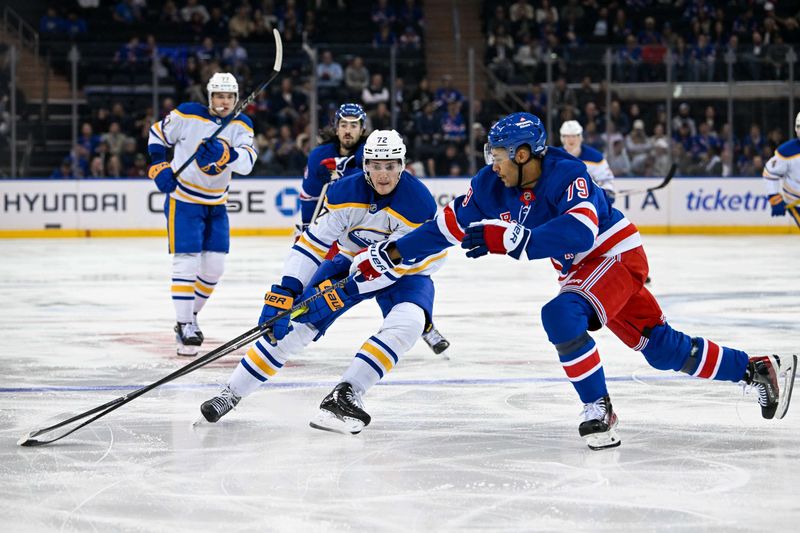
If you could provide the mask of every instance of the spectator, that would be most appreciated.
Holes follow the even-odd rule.
[[[515,54],[513,59],[515,64],[521,72],[525,72],[526,81],[532,81],[535,79],[536,69],[541,57],[539,48],[532,40],[528,33],[522,35],[522,41]]]
[[[457,144],[459,146],[463,146],[466,142],[467,135],[466,122],[460,110],[462,105],[457,101],[448,102],[447,110],[447,114],[443,116],[440,125],[440,130],[444,141]]]
[[[127,173],[127,177],[132,178],[143,178],[148,176],[147,168],[148,166],[147,162],[147,158],[141,153],[137,153],[134,157],[134,161],[132,166],[128,169]]]
[[[211,18],[207,9],[203,4],[199,4],[198,0],[186,0],[186,6],[181,9],[181,17],[184,22],[189,22],[193,20],[195,15],[199,15],[201,24],[205,25]]]
[[[561,114],[565,107],[571,107],[574,109],[577,105],[577,99],[574,90],[568,87],[566,80],[562,75],[557,80],[555,86],[552,91],[552,103],[550,111],[553,116],[557,117]]]
[[[624,145],[624,140],[621,134],[615,133],[610,136],[610,140],[611,148],[607,156],[607,161],[611,170],[615,177],[627,176],[631,176],[631,163]]]
[[[373,48],[388,47],[394,45],[397,41],[395,33],[391,31],[391,27],[388,23],[384,23],[379,26],[379,31],[374,35],[373,42]]]
[[[625,143],[625,148],[630,159],[631,173],[639,176],[644,175],[647,162],[653,147],[651,142],[646,136],[644,123],[640,118],[634,121],[632,131],[626,136]]]
[[[590,102],[595,103],[598,98],[598,92],[593,86],[591,76],[587,75],[582,78],[580,86],[576,92],[576,104],[579,110],[586,110],[586,105]]]
[[[518,0],[509,7],[509,19],[512,24],[519,24],[521,21],[526,20],[533,21],[535,17],[535,11],[533,6],[531,6],[528,0]]]
[[[228,18],[224,14],[221,7],[216,6],[211,9],[210,18],[204,28],[204,35],[216,41],[221,41],[225,39],[230,35],[229,22]]]
[[[692,81],[712,81],[714,74],[716,55],[715,47],[709,41],[707,34],[701,34],[697,37],[697,41],[690,51],[689,58],[689,64]]]
[[[415,114],[414,123],[415,136],[414,141],[415,150],[421,159],[426,160],[433,156],[441,138],[440,127],[440,122],[435,112],[435,107],[432,100],[426,102],[421,110]],[[429,169],[429,176],[433,174]]]
[[[195,56],[200,63],[207,63],[213,61],[218,61],[220,58],[220,54],[211,37],[205,37],[200,45],[195,52]]]
[[[448,74],[444,74],[442,77],[442,86],[435,91],[435,101],[438,108],[444,109],[448,102],[454,101],[463,102],[464,98],[461,92],[453,86],[453,81],[452,76]]]
[[[503,26],[498,26],[495,30],[489,37],[485,60],[491,70],[500,81],[509,82],[514,72],[512,60],[514,45],[513,38],[506,34]]]
[[[432,169],[429,160],[429,172],[431,176],[462,176],[466,174],[469,164],[465,155],[461,152],[456,144],[452,143],[448,143],[443,151],[437,156],[433,162]]]
[[[122,165],[120,157],[116,155],[112,155],[108,160],[106,167],[106,173],[108,177],[122,177]]]
[[[410,25],[406,26],[404,31],[401,35],[399,40],[401,49],[412,50],[419,50],[421,43],[421,39],[419,35],[415,30],[413,26]]]
[[[59,15],[55,8],[51,6],[46,9],[46,14],[41,17],[39,23],[39,32],[44,36],[53,36],[63,34],[66,29],[66,20]]]
[[[631,126],[630,118],[621,107],[620,101],[615,99],[611,103],[611,107],[609,117],[614,126],[614,131],[621,133],[622,135],[626,135],[630,132]]]
[[[657,176],[666,176],[669,170],[671,163],[669,149],[669,142],[664,138],[658,138],[653,144],[653,160],[650,175]]]
[[[137,23],[142,22],[141,10],[138,4],[133,0],[121,0],[116,5],[113,12],[112,17],[115,21],[125,25],[131,25]]]
[[[373,6],[371,13],[371,20],[374,26],[391,26],[395,21],[395,15],[394,11],[387,0],[378,0],[377,4]]]
[[[541,119],[545,117],[547,106],[547,94],[543,90],[540,83],[535,83],[530,85],[529,86],[529,90],[524,99],[524,110],[537,116]]]
[[[53,170],[49,178],[72,178],[74,174],[71,167],[71,159],[68,157],[63,159],[59,167]]]
[[[361,94],[367,87],[369,82],[369,71],[364,65],[363,59],[359,56],[355,56],[345,70],[344,75],[345,83],[351,98],[356,95],[360,96]]]
[[[364,104],[365,110],[369,112],[376,109],[378,103],[383,102],[385,103],[389,101],[390,97],[388,89],[384,86],[382,74],[377,73],[372,75],[370,84],[362,92],[361,98]]]
[[[178,8],[174,0],[167,0],[161,9],[159,17],[159,22],[165,25],[172,26],[178,26],[182,21]]]
[[[104,163],[102,157],[94,156],[91,161],[89,171],[89,177],[94,178],[101,178],[106,177],[106,172]]]
[[[399,10],[397,18],[398,24],[402,27],[406,27],[411,26],[416,32],[420,32],[424,27],[423,10],[416,4],[416,0],[405,0],[402,7]]]
[[[556,7],[552,6],[549,0],[541,0],[540,6],[536,8],[534,18],[537,24],[541,25],[547,23],[555,25],[559,22],[559,14]]]
[[[227,46],[222,53],[222,59],[225,65],[229,66],[233,71],[239,71],[244,66],[245,66],[248,59],[248,54],[245,48],[241,46],[236,38],[231,38]]]
[[[280,91],[273,99],[270,107],[279,124],[286,125],[291,125],[299,118],[300,114],[307,111],[307,98],[295,89],[291,78],[286,77],[281,79]],[[285,152],[288,149],[284,146],[282,146]]]
[[[70,11],[64,25],[65,33],[69,36],[71,40],[78,40],[85,36],[88,32],[88,27],[85,19],[79,17],[77,13],[73,11]]]
[[[342,83],[344,75],[341,65],[333,60],[333,55],[331,51],[327,50],[322,53],[321,61],[317,66],[317,86],[324,89],[329,89],[334,91],[340,87]]]
[[[416,113],[422,111],[425,106],[429,103],[435,103],[435,98],[434,94],[430,89],[430,84],[427,77],[423,77],[417,85],[415,91],[410,95],[411,107],[411,111]]]
[[[81,127],[80,135],[78,137],[78,144],[84,148],[89,155],[93,154],[97,145],[100,141],[100,137],[94,133],[91,123],[87,122],[84,122]]]
[[[679,111],[677,116],[673,117],[672,124],[672,129],[673,133],[677,133],[680,129],[682,125],[686,125],[690,136],[693,136],[697,134],[697,129],[695,121],[690,115],[690,107],[688,103],[684,102],[679,105]]]
[[[372,130],[385,130],[392,129],[391,124],[391,114],[386,102],[379,102],[375,110],[371,115],[370,120],[371,120]]]
[[[255,29],[255,25],[250,16],[250,9],[249,4],[243,3],[237,8],[236,13],[230,20],[228,26],[230,36],[237,38],[247,39],[254,30]],[[289,41],[285,36],[284,35],[284,40]]]
[[[642,50],[633,35],[627,35],[625,42],[625,47],[618,50],[615,63],[618,81],[633,83],[639,81],[640,68],[642,63]]]
[[[743,52],[742,59],[745,65],[747,73],[749,74],[749,79],[756,80],[762,79],[762,68],[765,62],[767,49],[762,40],[762,35],[758,30],[752,33],[752,44],[748,45]]]
[[[102,134],[100,138],[102,142],[106,143],[110,154],[114,155],[118,155],[122,152],[125,141],[128,139],[127,135],[121,131],[119,122],[114,121],[110,123],[109,129],[107,133]]]

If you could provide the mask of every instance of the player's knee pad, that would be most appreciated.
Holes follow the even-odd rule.
[[[417,305],[409,302],[403,302],[394,306],[386,316],[377,336],[392,347],[398,354],[409,350],[416,342],[423,333],[426,319],[423,309]]]
[[[227,254],[219,252],[203,252],[202,254],[201,265],[199,273],[200,277],[207,281],[215,283],[220,279],[224,271],[225,265],[225,259]]]
[[[173,277],[176,278],[190,280],[194,280],[199,272],[201,260],[200,254],[194,253],[189,254],[183,253],[176,253],[173,257]]]
[[[542,323],[551,343],[558,344],[569,341],[578,337],[587,331],[590,319],[595,313],[588,301],[578,294],[568,292],[564,292],[544,305],[541,312]]]
[[[666,323],[653,328],[647,333],[648,340],[647,345],[641,351],[650,365],[659,370],[668,370],[683,371],[689,357],[697,347],[698,341],[679,331],[675,330]]]

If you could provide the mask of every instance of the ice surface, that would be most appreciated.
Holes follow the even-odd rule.
[[[781,421],[762,421],[754,394],[744,395],[736,384],[705,382],[655,370],[604,330],[596,334],[614,404],[620,416],[621,448],[592,453],[577,435],[579,403],[540,325],[539,308],[558,291],[554,272],[546,261],[519,263],[501,256],[469,261],[457,250],[437,276],[436,323],[452,343],[449,362],[433,354],[421,340],[364,400],[374,422],[358,437],[315,431],[307,423],[360,345],[380,324],[375,302],[362,303],[284,370],[272,384],[248,398],[219,424],[194,426],[201,404],[227,377],[239,358],[233,354],[136,400],[54,445],[36,448],[16,447],[16,440],[29,430],[83,411],[156,380],[188,362],[174,355],[169,277],[170,261],[162,239],[0,241],[0,530],[7,532],[44,531],[588,531],[703,531],[796,530],[800,514],[797,491],[800,468],[800,404]],[[674,327],[756,353],[798,353],[800,239],[796,237],[645,237],[655,292]],[[241,238],[234,241],[226,273],[200,319],[210,349],[249,329],[258,317],[264,290],[277,279],[288,247],[287,239]]]

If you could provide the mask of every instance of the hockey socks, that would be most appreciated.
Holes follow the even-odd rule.
[[[697,378],[737,382],[744,378],[749,359],[745,352],[724,346],[700,337],[691,337],[670,327],[668,323],[654,327],[649,333],[647,344],[641,351],[652,366],[657,369],[680,371]]]
[[[584,404],[592,403],[598,399],[608,395],[604,373],[598,350],[593,339],[586,333],[571,341],[555,344],[559,355],[559,359],[566,374]]]

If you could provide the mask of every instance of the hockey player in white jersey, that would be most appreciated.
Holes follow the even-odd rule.
[[[780,145],[765,166],[762,175],[765,180],[771,206],[771,217],[783,216],[788,212],[796,224],[800,227],[800,113],[798,113],[795,122],[795,138]]]
[[[226,204],[232,173],[248,175],[258,157],[253,145],[254,133],[252,123],[246,115],[239,115],[214,139],[209,139],[213,133],[233,111],[239,98],[238,83],[231,73],[215,73],[207,84],[209,103],[207,107],[199,103],[184,103],[150,127],[148,150],[152,161],[148,174],[160,191],[167,193],[164,209],[167,223],[169,253],[173,255],[171,290],[177,321],[175,328],[178,355],[195,356],[203,340],[203,335],[197,323],[197,316],[214,290],[224,270],[225,255],[229,252],[229,225]],[[173,173],[196,152],[198,156],[177,178]],[[171,149],[172,159],[168,160]]]
[[[584,162],[593,181],[603,189],[609,201],[613,203],[615,196],[614,181],[615,177],[602,153],[591,147],[583,144],[583,128],[577,120],[567,120],[560,126],[560,139],[563,147],[568,153]]]
[[[400,135],[394,129],[371,132],[365,144],[363,171],[341,178],[330,185],[322,215],[306,229],[290,251],[284,266],[281,280],[266,293],[259,324],[326,288],[331,292],[310,302],[305,313],[291,321],[286,317],[277,321],[270,332],[274,340],[265,336],[251,346],[219,394],[202,404],[201,413],[208,422],[215,422],[230,411],[244,397],[275,376],[290,358],[298,354],[311,342],[320,338],[333,321],[362,300],[375,297],[385,319],[379,330],[364,341],[336,387],[321,403],[319,412],[310,424],[313,428],[352,434],[359,433],[371,420],[362,403],[361,397],[391,370],[419,338],[432,315],[434,288],[430,275],[442,265],[446,251],[401,263],[376,282],[363,276],[350,276],[345,287],[331,290],[332,282],[348,277],[353,256],[371,244],[401,237],[435,216],[437,208],[434,198],[422,182],[403,170],[406,148]],[[335,242],[340,252],[330,261],[324,258]]]

